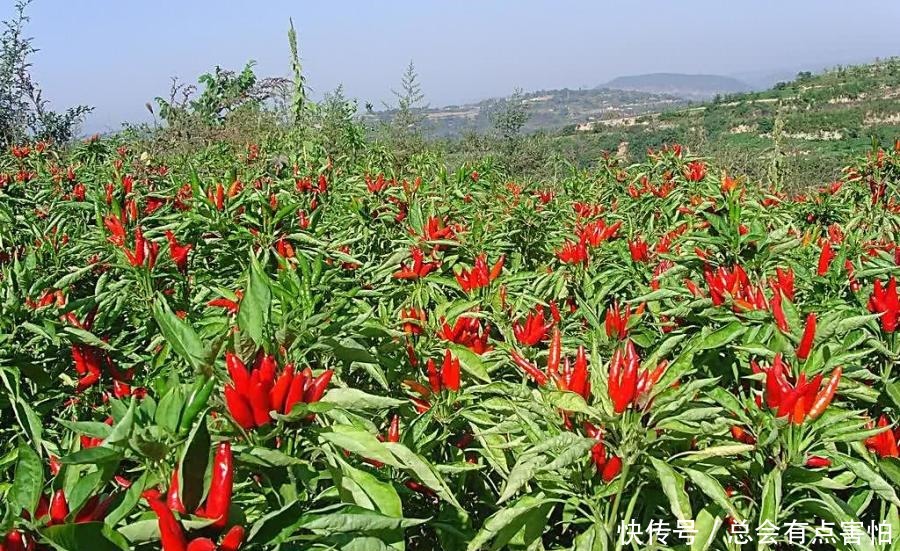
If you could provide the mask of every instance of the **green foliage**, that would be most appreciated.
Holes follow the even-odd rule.
[[[159,108],[159,116],[171,126],[186,121],[196,124],[219,125],[223,124],[231,113],[241,110],[258,110],[269,100],[279,93],[284,79],[267,79],[259,81],[253,70],[253,61],[247,63],[239,74],[216,66],[212,73],[205,73],[197,79],[202,91],[196,99],[191,99],[198,87],[173,85],[169,101],[157,96],[155,100]]]
[[[32,44],[32,39],[25,36],[25,26],[29,19],[25,12],[31,0],[16,0],[14,18],[3,22],[4,29],[0,38],[0,149],[13,144],[18,144],[30,139],[49,141],[61,144],[67,143],[74,137],[79,124],[92,109],[85,106],[70,107],[63,112],[52,111],[43,97],[41,89],[32,77],[30,56],[37,51]]]
[[[212,449],[229,441],[234,453],[232,498],[225,524],[245,527],[244,550],[326,548],[377,549],[616,548],[622,521],[695,521],[702,547],[728,549],[724,517],[747,523],[752,535],[763,521],[895,523],[899,462],[871,437],[888,434],[867,421],[900,416],[896,369],[900,346],[879,310],[892,304],[869,300],[875,282],[900,274],[892,248],[899,228],[900,152],[868,145],[846,159],[845,184],[793,197],[753,183],[736,170],[671,147],[635,164],[607,155],[586,171],[551,162],[538,185],[489,157],[450,172],[440,154],[427,150],[412,156],[396,180],[394,153],[357,135],[351,105],[339,91],[304,114],[318,132],[275,132],[237,154],[226,146],[141,156],[147,142],[117,138],[0,157],[0,528],[66,550],[160,549],[159,522],[142,496],[176,487],[187,512],[176,521],[189,539],[222,540],[225,530],[203,517],[215,469]],[[793,422],[769,405],[770,389],[753,365],[772,366],[777,354],[787,363],[791,381],[844,371],[832,403],[821,416]],[[659,368],[659,379],[619,411],[610,363],[626,339],[634,345],[641,373]],[[288,409],[273,406],[274,380],[308,370],[315,377],[330,374],[320,399],[305,398]],[[231,352],[247,364],[261,415],[241,425],[231,392],[241,386]],[[61,490],[71,513],[55,519],[37,512]],[[819,316],[809,355],[800,357],[807,315]],[[567,260],[563,245],[585,240],[585,262]],[[515,350],[549,380],[539,385],[510,354]],[[560,364],[551,369],[551,325],[560,330]],[[794,272],[791,292],[774,290],[778,269]],[[110,500],[92,522],[79,522],[95,500]],[[587,386],[571,386],[581,348]],[[820,274],[821,238],[837,255]],[[473,279],[462,275],[482,264],[498,268]],[[526,343],[525,327],[549,333]],[[272,389],[259,382],[273,361]],[[782,295],[783,326],[776,314],[775,291]],[[521,148],[536,147],[537,137],[523,136]],[[460,361],[458,389],[448,374]],[[885,188],[873,202],[873,181]],[[176,251],[190,246],[181,265]]]
[[[291,18],[288,36],[291,58],[291,63],[293,74],[293,92],[291,104],[291,111],[294,119],[294,123],[298,124],[302,121],[303,113],[306,103],[305,78],[303,74],[297,41],[297,35]]]

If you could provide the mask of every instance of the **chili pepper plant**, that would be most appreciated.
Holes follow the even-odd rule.
[[[0,155],[0,547],[3,551],[153,549],[168,551],[281,549],[737,549],[729,531],[794,522],[893,526],[892,545],[869,533],[844,548],[890,549],[900,532],[898,277],[900,270],[900,151],[876,148],[849,161],[840,181],[793,194],[719,170],[715,163],[679,146],[665,147],[634,166],[608,155],[590,169],[569,171],[550,181],[518,181],[489,160],[449,172],[439,155],[424,155],[399,171],[376,145],[352,156],[329,150],[323,141],[278,135],[238,152],[221,146],[195,154],[149,155],[123,137],[95,138],[65,149],[46,143],[22,144]],[[692,525],[694,543],[627,543],[622,523]],[[791,549],[784,536],[759,548]]]

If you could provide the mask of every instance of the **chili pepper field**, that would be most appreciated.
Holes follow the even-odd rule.
[[[405,549],[740,549],[736,534],[749,533],[758,549],[898,549],[900,496],[897,274],[900,270],[900,146],[857,151],[838,182],[822,182],[802,194],[781,192],[722,170],[698,151],[671,145],[630,167],[609,155],[594,169],[568,171],[541,182],[515,181],[488,160],[450,172],[427,155],[397,173],[375,147],[353,156],[331,156],[319,142],[283,137],[233,150],[222,146],[192,155],[150,155],[118,138],[91,139],[64,150],[41,142],[18,146],[0,156],[0,550]]]

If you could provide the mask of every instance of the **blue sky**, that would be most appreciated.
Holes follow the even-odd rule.
[[[810,68],[900,54],[900,2],[860,0],[696,0],[596,1],[556,0],[358,1],[330,0],[319,2],[272,0],[253,2],[198,0],[35,0],[29,11],[32,20],[27,30],[41,51],[34,57],[35,75],[53,104],[87,103],[97,108],[87,124],[88,131],[117,129],[121,121],[147,118],[144,104],[157,95],[166,95],[172,75],[188,81],[216,65],[235,69],[254,58],[260,75],[286,75],[290,72],[286,36],[288,17],[292,17],[299,32],[301,54],[314,97],[343,84],[349,96],[377,104],[389,98],[410,58],[415,62],[429,104],[442,105],[507,94],[517,87],[526,89],[590,87],[620,75],[653,72],[678,72],[732,74]],[[12,11],[8,0],[0,8],[4,20]]]

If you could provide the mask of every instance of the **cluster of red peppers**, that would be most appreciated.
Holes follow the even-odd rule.
[[[545,320],[544,308],[538,307],[534,311],[528,313],[523,324],[518,320],[514,321],[512,325],[513,333],[518,343],[523,346],[530,347],[534,346],[546,339],[549,330],[553,325],[552,321]]]
[[[145,238],[141,226],[136,227],[134,231],[134,248],[129,248],[126,244],[127,232],[121,219],[112,213],[104,218],[104,223],[111,236],[107,239],[122,250],[131,266],[136,267],[145,267],[149,270],[153,269],[156,264],[159,252],[159,243]],[[191,244],[180,244],[171,230],[165,232],[168,243],[171,258],[179,272],[186,273],[188,256],[192,246]]]
[[[765,400],[768,407],[776,412],[776,417],[789,417],[792,424],[800,425],[807,419],[813,420],[821,416],[833,399],[841,379],[842,368],[838,367],[833,370],[829,382],[822,388],[823,375],[819,374],[808,381],[805,373],[801,373],[795,384],[790,383],[787,377],[785,364],[780,353],[775,356],[772,366],[763,369],[754,362],[752,366],[754,373],[766,373],[765,390]]]
[[[689,182],[699,182],[705,177],[707,169],[706,164],[702,161],[696,160],[685,163],[683,175]]]
[[[601,477],[603,481],[608,483],[615,479],[620,473],[622,469],[622,462],[621,458],[614,454],[608,454],[606,447],[602,440],[602,430],[589,422],[585,421],[583,425],[587,437],[597,441],[591,449],[591,459],[597,471],[601,473]]]
[[[898,297],[896,277],[891,276],[886,285],[882,284],[881,280],[875,279],[873,292],[868,302],[868,308],[870,312],[881,314],[881,322],[883,330],[887,333],[891,333],[896,330],[898,323],[898,315],[900,315],[900,297]]]
[[[867,428],[883,428],[883,431],[866,439],[865,444],[867,448],[881,458],[890,457],[896,458],[900,456],[900,450],[898,450],[898,441],[900,441],[900,427],[896,427],[892,430],[888,419],[885,415],[881,415],[876,425],[869,421]]]
[[[731,297],[735,311],[766,310],[768,305],[762,286],[752,284],[742,266],[736,264],[731,269],[721,266],[714,270],[707,266],[704,271],[704,278],[707,284],[712,302],[716,306],[722,305],[727,297]]]
[[[174,514],[176,512],[183,515],[187,512],[179,494],[178,472],[175,470],[164,502],[159,490],[146,490],[143,495],[157,516],[161,540],[162,551],[237,551],[241,546],[244,536],[244,528],[239,525],[232,526],[217,545],[208,537],[199,537],[188,540],[184,530]],[[218,531],[223,530],[227,525],[233,490],[233,458],[230,443],[222,442],[217,447],[214,456],[211,480],[206,502],[198,507],[194,514],[213,521],[211,527]]]
[[[286,365],[279,375],[277,371],[277,363],[273,356],[266,354],[258,354],[253,369],[249,371],[237,355],[229,352],[226,356],[226,365],[231,378],[231,383],[225,386],[224,394],[225,402],[229,412],[238,425],[247,430],[267,425],[273,421],[269,413],[274,410],[279,413],[288,414],[297,403],[314,403],[321,399],[333,375],[333,370],[325,370],[318,377],[314,377],[310,367],[297,372],[292,364]]]
[[[659,380],[664,372],[668,364],[664,359],[652,370],[640,370],[640,359],[631,340],[627,340],[623,350],[620,346],[615,350],[610,361],[608,376],[608,395],[612,402],[615,413],[621,414],[630,406],[636,405],[640,406],[645,405],[648,393]]]
[[[71,513],[68,500],[63,489],[57,489],[48,500],[46,495],[41,495],[33,517],[34,521],[43,522],[48,526],[64,524]],[[106,517],[108,510],[114,499],[113,495],[104,496],[94,495],[85,502],[70,521],[75,524],[94,522],[102,522]],[[7,533],[5,537],[0,541],[0,551],[33,551],[37,549],[42,549],[30,535],[22,530],[14,529]],[[27,520],[31,517],[24,510],[22,514]]]
[[[589,247],[594,248],[606,241],[615,238],[622,222],[618,222],[608,225],[603,219],[592,221],[576,228],[577,241],[566,240],[556,254],[563,263],[576,265],[583,264],[587,265],[589,261]],[[580,203],[576,203],[574,207],[579,216],[592,216],[600,211]]]
[[[490,331],[490,324],[485,323],[483,326],[479,317],[461,315],[455,321],[451,327],[445,320],[441,319],[441,327],[437,334],[442,339],[465,346],[477,354],[480,355],[489,350],[488,339]]]
[[[632,261],[637,263],[648,262],[650,259],[649,244],[638,235],[635,239],[627,241],[630,255]]]
[[[580,239],[574,242],[569,240],[565,241],[557,252],[557,256],[563,263],[576,265],[579,264],[587,264],[589,260],[587,245],[585,239]]]
[[[76,372],[79,376],[76,386],[76,392],[82,392],[95,385],[99,382],[105,369],[113,379],[113,393],[115,397],[120,398],[128,397],[134,392],[130,385],[134,375],[134,368],[123,371],[118,369],[112,359],[106,351],[96,346],[85,344],[73,344],[70,349]],[[87,330],[91,329],[96,311],[91,311],[82,323],[73,315],[66,318],[68,322],[81,329]]]
[[[472,268],[468,270],[464,269],[454,275],[456,280],[465,293],[487,286],[500,275],[506,257],[502,254],[492,267],[488,268],[487,255],[482,252],[475,260]]]
[[[548,352],[546,368],[546,373],[513,348],[510,350],[511,360],[542,387],[552,380],[559,390],[569,391],[578,394],[586,400],[590,397],[590,379],[587,358],[583,346],[579,346],[574,363],[570,364],[568,357],[563,363],[561,355],[561,333],[558,327],[554,327]]]
[[[410,249],[413,262],[412,267],[405,262],[402,263],[399,270],[393,274],[394,279],[414,280],[425,277],[430,273],[440,267],[441,263],[438,261],[426,262],[424,252],[418,247],[415,246]]]
[[[612,339],[623,340],[627,337],[627,329],[633,312],[630,305],[626,305],[624,310],[619,303],[615,302],[612,307],[607,309],[605,319],[605,331],[607,336]],[[634,313],[639,316],[643,313],[644,305],[642,304],[637,307]]]
[[[414,407],[420,414],[431,410],[430,397],[434,394],[440,394],[443,390],[458,392],[461,386],[461,373],[459,360],[453,356],[449,349],[445,351],[442,364],[439,369],[434,360],[430,358],[426,364],[426,369],[429,385],[428,387],[410,379],[403,382],[421,396],[411,398]]]

